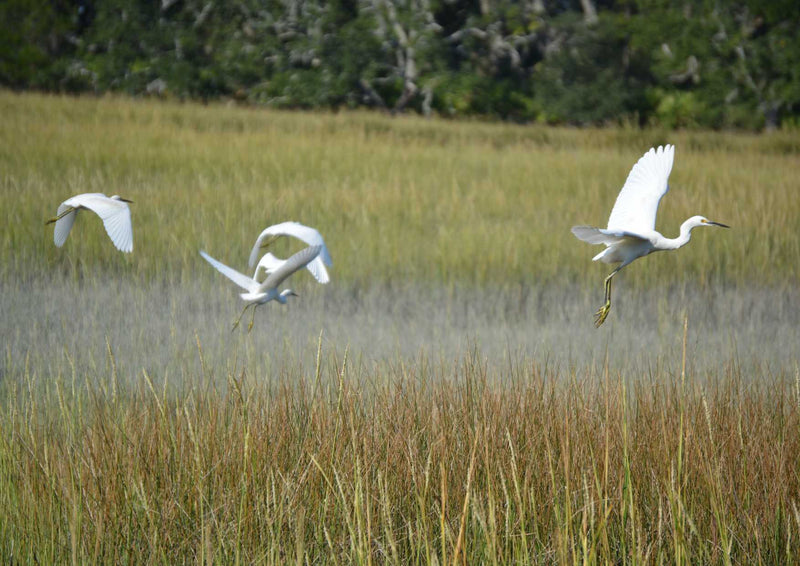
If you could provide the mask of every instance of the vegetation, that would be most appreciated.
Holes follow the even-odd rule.
[[[47,269],[95,274],[98,266],[144,280],[195,279],[198,247],[224,258],[251,246],[256,232],[271,223],[291,218],[318,227],[344,260],[336,263],[337,281],[347,284],[418,282],[451,285],[586,283],[587,268],[600,275],[605,269],[588,263],[594,248],[577,244],[568,227],[577,224],[603,225],[632,164],[652,145],[671,142],[677,145],[676,162],[656,227],[672,237],[683,219],[699,213],[734,226],[731,232],[704,233],[678,254],[658,254],[648,259],[648,269],[629,269],[624,277],[649,286],[668,279],[678,266],[697,284],[791,283],[798,280],[796,222],[800,215],[800,203],[795,195],[795,180],[800,174],[800,138],[790,131],[765,138],[685,132],[668,134],[659,130],[578,130],[491,124],[438,122],[409,118],[398,121],[364,113],[308,114],[190,105],[4,94],[0,96],[0,108],[5,118],[0,134],[0,163],[3,173],[3,222],[15,229],[3,231],[2,249],[14,251],[0,268],[4,277]],[[135,251],[143,251],[122,258],[108,245],[102,227],[90,222],[61,251],[52,245],[52,234],[41,225],[59,203],[72,194],[92,191],[123,195],[141,205],[133,208]],[[201,261],[201,278],[213,278]]]
[[[418,365],[375,373],[356,367],[347,357],[319,362],[316,372],[286,371],[267,384],[230,373],[226,392],[207,387],[205,374],[178,394],[155,385],[145,371],[137,388],[117,393],[67,374],[51,380],[44,395],[29,395],[32,377],[23,375],[4,405],[0,451],[0,548],[4,557],[18,561],[72,562],[285,562],[488,563],[644,562],[663,563],[793,563],[797,556],[800,401],[795,384],[777,377],[751,386],[732,368],[701,384],[665,373],[629,380],[585,372],[556,373],[532,361],[511,365],[497,376],[476,356],[469,355],[451,366]]]
[[[0,554],[6,562],[103,562],[562,563],[566,562],[793,563],[800,552],[800,378],[796,348],[800,340],[796,187],[800,138],[789,130],[766,136],[632,129],[583,130],[385,117],[358,112],[306,113],[105,98],[84,99],[0,93],[0,253],[0,336]],[[655,254],[619,275],[612,315],[599,332],[591,325],[607,269],[590,262],[593,250],[568,233],[574,223],[602,224],[631,165],[650,145],[675,142],[676,162],[657,226],[671,236],[685,217],[698,212],[732,225],[731,231],[698,234],[679,254]],[[261,307],[252,334],[229,331],[240,308],[235,290],[197,255],[201,248],[242,270],[254,237],[268,224],[292,218],[320,228],[333,253],[332,283],[322,287],[301,273],[291,280],[302,296],[292,305]],[[89,190],[133,199],[134,253],[116,252],[96,218],[79,218],[64,248],[56,249],[45,221],[65,197]],[[288,253],[297,243],[278,242],[276,254]]]
[[[353,108],[366,106],[399,112],[409,109],[446,116],[491,116],[515,121],[578,124],[623,123],[675,128],[699,127],[755,129],[797,126],[800,113],[800,8],[795,0],[664,2],[660,0],[530,0],[523,2],[504,0],[249,0],[232,3],[167,0],[143,3],[129,0],[41,2],[37,0],[9,0],[0,7],[0,85],[18,89],[37,89],[61,92],[110,92],[208,100],[222,98],[281,108]]]

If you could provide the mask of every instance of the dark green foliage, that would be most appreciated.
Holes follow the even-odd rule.
[[[74,51],[74,35],[79,29],[78,7],[69,2],[43,2],[35,0],[6,0],[0,4],[0,84],[13,88],[33,88],[51,90],[70,90],[70,60]]]
[[[650,111],[645,94],[647,85],[654,82],[649,70],[649,58],[629,48],[630,22],[627,18],[611,15],[601,17],[597,25],[588,27],[570,17],[570,21],[561,26],[570,32],[563,49],[543,62],[538,76],[542,81],[536,92],[542,108],[546,109],[545,119],[549,121],[578,123],[582,124],[614,121],[623,116],[645,116]]]
[[[208,100],[228,97],[273,106],[296,108],[329,108],[369,106],[394,111],[436,112],[446,116],[486,115],[508,120],[575,124],[634,123],[672,128],[719,128],[768,129],[800,121],[800,3],[793,0],[735,2],[731,0],[676,2],[661,0],[532,0],[524,3],[508,0],[291,0],[245,0],[235,3],[182,0],[135,2],[130,0],[76,1],[7,0],[0,5],[0,86],[65,92],[116,92]]]

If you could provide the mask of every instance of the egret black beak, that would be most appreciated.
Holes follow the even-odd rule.
[[[713,225],[725,228],[730,228],[730,226],[717,222],[711,221],[706,222],[711,225]]]
[[[128,203],[133,203],[134,201],[124,198],[120,197],[119,200]]]

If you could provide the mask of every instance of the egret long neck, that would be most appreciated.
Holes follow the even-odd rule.
[[[685,245],[690,241],[692,229],[697,225],[690,220],[685,221],[681,226],[679,236],[675,238],[663,238],[659,243],[659,249],[677,249]]]

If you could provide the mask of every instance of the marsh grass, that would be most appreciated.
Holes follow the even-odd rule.
[[[796,375],[765,375],[757,384],[743,378],[734,365],[699,381],[691,372],[637,376],[578,370],[563,374],[524,357],[512,358],[497,375],[475,350],[448,366],[422,359],[374,372],[342,352],[326,352],[320,345],[315,363],[304,371],[288,365],[267,381],[251,379],[246,369],[228,376],[224,391],[200,381],[190,386],[159,383],[144,370],[135,386],[115,391],[68,373],[50,381],[34,396],[29,374],[5,392],[0,453],[0,537],[3,556],[14,561],[170,562],[493,563],[641,562],[658,563],[790,563],[797,559],[800,516],[797,509],[800,413]]]
[[[800,550],[800,397],[797,196],[799,137],[790,131],[767,137],[691,132],[559,129],[387,118],[364,113],[305,114],[115,99],[74,99],[0,92],[0,286],[0,314],[0,555],[6,563],[122,562],[347,563],[794,563]],[[573,223],[603,224],[631,164],[651,145],[676,142],[678,155],[657,227],[672,236],[683,218],[698,212],[732,225],[732,231],[704,231],[677,254],[658,254],[625,270],[615,287],[615,310],[600,332],[591,326],[606,269],[588,262],[594,252],[568,233]],[[291,218],[320,228],[335,258],[331,285],[322,287],[299,275],[291,281],[303,297],[285,308],[262,306],[251,334],[229,331],[240,307],[234,288],[201,260],[200,248],[243,271],[251,241],[265,225]],[[44,222],[65,197],[90,190],[133,198],[135,251],[130,257],[114,251],[96,218],[80,218],[64,248],[56,250]],[[293,251],[291,242],[279,242],[277,254]]]
[[[613,130],[580,131],[490,124],[454,123],[407,118],[393,120],[365,113],[297,114],[218,106],[175,105],[114,99],[73,99],[0,93],[0,154],[3,233],[2,248],[11,252],[1,268],[3,276],[49,272],[92,275],[98,267],[142,280],[212,277],[197,258],[198,247],[234,264],[264,225],[289,218],[318,227],[337,253],[337,279],[344,284],[417,281],[447,284],[497,285],[586,281],[588,272],[595,287],[607,270],[587,263],[596,251],[576,241],[568,229],[575,224],[603,225],[630,167],[650,145],[672,141],[678,146],[670,193],[662,204],[657,227],[672,237],[683,220],[698,212],[732,225],[732,231],[705,231],[678,254],[659,254],[648,259],[648,269],[627,269],[626,279],[649,288],[678,271],[699,284],[760,282],[774,284],[797,279],[799,201],[794,184],[800,173],[797,133],[786,132],[765,139],[746,135]],[[62,251],[52,246],[52,230],[42,225],[64,198],[87,191],[118,193],[134,200],[135,254],[121,258],[106,241],[100,224],[84,218],[76,227],[82,237],[70,238]]]

